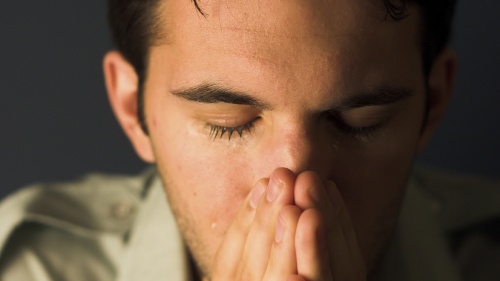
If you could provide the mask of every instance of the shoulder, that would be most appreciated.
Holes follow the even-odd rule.
[[[118,251],[118,245],[134,221],[136,212],[143,196],[144,190],[155,174],[152,169],[138,176],[130,177],[92,174],[74,182],[49,184],[37,184],[24,188],[8,197],[0,203],[0,274],[0,279],[11,280],[65,280],[62,276],[56,279],[50,271],[54,264],[65,265],[89,263],[88,267],[81,266],[77,268],[91,269],[102,273],[101,278],[113,273],[113,255],[102,251],[113,247]],[[83,278],[94,278],[87,273],[79,275]],[[26,275],[35,271],[37,277]],[[45,275],[50,276],[45,279],[38,279]],[[8,275],[17,277],[9,279]],[[78,252],[78,256],[72,254]]]
[[[446,230],[452,231],[471,226],[484,221],[500,219],[500,180],[478,175],[462,173],[457,173],[421,167],[415,169],[413,177],[413,181],[435,202],[435,206],[438,210],[439,218]]]
[[[430,200],[436,218],[446,239],[447,245],[451,255],[455,261],[464,280],[493,280],[500,276],[500,228],[500,180],[477,175],[454,173],[419,167],[415,171],[413,178],[416,184]]]

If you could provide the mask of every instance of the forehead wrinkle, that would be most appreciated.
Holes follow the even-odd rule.
[[[319,7],[307,4],[300,4],[299,8],[282,9],[274,11],[270,8],[261,12],[259,9],[264,1],[268,6],[271,1],[259,0],[257,1],[245,1],[245,5],[241,3],[232,3],[234,7],[229,7],[228,1],[217,1],[218,5],[210,5],[217,7],[216,15],[209,15],[204,21],[202,36],[210,34],[204,38],[204,42],[210,42],[215,45],[221,42],[226,42],[229,47],[224,50],[265,62],[269,62],[288,52],[288,62],[296,58],[293,54],[322,53],[331,48],[332,45],[342,45],[342,41],[354,44],[368,41],[367,37],[373,36],[377,32],[370,32],[367,28],[376,30],[375,23],[382,23],[382,16],[367,26],[367,21],[371,21],[379,13],[367,10],[368,5],[362,7],[358,4],[345,6],[345,0],[336,0],[322,1],[329,4],[334,3],[341,8],[357,10],[354,17],[347,18],[340,10],[329,7],[332,11],[325,11]],[[365,27],[364,32],[360,33],[358,27],[364,23]],[[292,0],[291,4],[297,6],[296,2]],[[257,8],[250,3],[258,3]],[[316,12],[319,17],[312,17]],[[242,51],[246,46],[249,51]],[[234,48],[241,48],[238,50],[230,50]],[[250,9],[257,9],[257,13]],[[267,55],[271,59],[265,59]],[[285,5],[290,2],[281,3]]]
[[[236,35],[240,36],[244,34],[253,38],[248,39],[266,44],[272,46],[272,39],[281,39],[294,40],[299,45],[309,42],[326,45],[346,37],[362,37],[356,27],[374,19],[380,24],[384,14],[376,12],[371,6],[381,7],[384,5],[374,5],[371,0],[369,4],[361,5],[358,1],[348,0],[313,0],[302,3],[303,1],[288,0],[282,1],[276,0],[236,1],[216,0],[203,3],[202,8],[208,11],[206,17],[199,15],[192,6],[192,2],[176,5],[177,7],[167,9],[178,16],[176,20],[169,16],[170,24],[175,31],[176,35],[179,39],[184,37],[188,34],[204,37],[203,40],[210,40],[214,35],[226,33],[227,38]],[[346,9],[355,11],[354,15],[348,16],[344,13]],[[366,25],[372,28],[376,28],[372,24]],[[181,10],[177,14],[174,10]]]
[[[253,64],[252,69],[258,65],[258,68],[271,70],[272,73],[291,74],[297,79],[304,79],[304,73],[300,74],[294,74],[294,71],[308,69],[314,72],[322,70],[326,73],[325,69],[339,61],[341,54],[339,50],[325,48],[321,46],[314,46],[310,44],[304,45],[300,44],[300,39],[294,38],[285,39],[293,42],[290,44],[284,43],[283,38],[265,37],[264,40],[255,40],[253,35],[245,36],[238,36],[238,42],[221,46],[208,44],[204,52],[219,53],[222,57],[235,56],[239,58],[243,58],[243,62],[248,61],[249,66]],[[215,41],[219,41],[216,37]]]
[[[278,37],[298,37],[297,32],[301,29],[303,34],[315,34],[317,37],[328,30],[324,28],[329,24],[333,26],[347,18],[335,14],[335,8],[331,7],[327,8],[305,4],[297,5],[297,0],[248,0],[241,4],[241,1],[229,0],[233,6],[226,5],[224,10],[217,10],[216,14],[207,16],[206,20],[212,28],[222,30],[246,31],[250,33],[262,33]],[[321,2],[335,2],[340,0],[327,0]],[[304,1],[299,2],[310,3],[318,0]],[[280,6],[277,2],[283,2]],[[267,7],[262,8],[263,4]]]
[[[386,14],[382,1],[330,0],[238,0],[209,0],[202,5],[208,10],[207,20],[218,24],[218,27],[222,29],[228,27],[245,27],[242,29],[253,29],[260,33],[266,30],[268,32],[280,25],[285,28],[276,29],[281,33],[287,33],[288,31],[297,32],[297,27],[302,27],[303,31],[309,34],[313,33],[326,32],[333,27],[340,25],[344,27],[342,23],[350,21],[355,24],[361,21],[370,20],[381,21],[385,18]],[[278,36],[278,32],[271,32]]]
[[[303,41],[305,39],[324,39],[331,40],[338,39],[343,37],[347,37],[352,34],[346,31],[344,32],[329,33],[325,33],[317,32],[318,29],[312,32],[302,33],[286,33],[274,31],[267,29],[264,30],[253,27],[230,26],[220,27],[219,31],[222,33],[226,32],[231,34],[232,33],[236,33],[240,35],[242,33],[248,36],[261,37],[267,40],[278,39],[283,39],[294,40],[297,42]]]
[[[332,44],[335,45],[342,41],[346,42],[354,35],[346,31],[334,33],[316,32],[307,33],[303,32],[291,33],[293,32],[281,32],[265,28],[242,26],[218,26],[210,25],[202,35],[204,38],[198,42],[203,42],[208,51],[222,52],[245,57],[252,60],[256,60],[269,65],[279,66],[299,64],[306,66],[312,65],[318,61],[324,61],[326,57],[331,57],[334,52],[338,55],[339,50],[332,49]],[[210,34],[210,36],[204,36],[204,34]]]
[[[259,56],[259,52],[255,52],[240,50],[236,50],[228,48],[218,48],[217,50],[227,54],[234,55],[247,59],[250,61],[254,61],[258,63],[260,65],[264,67],[281,68],[286,65],[285,61],[278,61],[275,59],[268,58],[268,56],[260,55]]]

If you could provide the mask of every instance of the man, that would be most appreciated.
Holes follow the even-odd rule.
[[[465,209],[466,204],[441,214],[435,207],[451,198],[462,198],[472,181],[459,178],[459,186],[440,176],[418,171],[411,177],[413,158],[426,144],[449,100],[455,74],[456,58],[446,46],[454,5],[453,1],[318,1],[110,1],[110,22],[118,50],[107,53],[103,65],[112,109],[139,156],[158,168],[134,179],[91,177],[72,187],[33,188],[3,203],[0,212],[7,223],[0,235],[4,243],[0,265],[4,280],[408,280],[460,280],[461,276],[478,281],[479,267],[471,258],[484,257],[482,264],[497,261],[499,251],[481,252],[493,239],[469,243],[468,227],[496,217],[500,213],[494,184],[484,183],[477,188],[482,208]]]

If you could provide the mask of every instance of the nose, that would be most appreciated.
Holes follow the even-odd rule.
[[[319,130],[315,125],[314,122],[306,121],[302,120],[291,120],[280,125],[275,123],[272,131],[264,145],[265,149],[264,155],[268,173],[279,167],[284,167],[289,169],[297,174],[309,170],[317,172],[321,178],[326,178],[331,163],[328,161],[331,150],[323,145],[324,141],[321,138]]]

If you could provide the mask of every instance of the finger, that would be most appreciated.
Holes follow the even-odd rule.
[[[300,208],[304,210],[311,208],[316,208],[322,211],[329,211],[324,215],[331,215],[328,217],[332,217],[332,210],[326,210],[330,206],[325,206],[327,202],[327,197],[326,188],[323,183],[319,177],[315,172],[311,171],[307,171],[302,173],[297,176],[294,196],[295,204]]]
[[[308,281],[305,278],[299,275],[294,274],[294,275],[289,276],[286,280],[287,281]]]
[[[350,219],[348,210],[343,202],[342,197],[336,185],[330,181],[324,184],[315,172],[304,172],[298,176],[296,181],[295,200],[297,205],[303,209],[312,208],[317,208],[325,218],[325,224],[327,239],[328,250],[332,275],[336,278],[341,280],[347,277],[352,278],[353,274],[357,274],[364,271],[364,261],[358,246],[355,232]]]
[[[280,210],[276,225],[275,237],[271,252],[270,259],[265,275],[265,280],[285,280],[286,277],[292,274],[297,274],[295,243],[295,234],[299,218],[302,212],[296,205],[287,205]]]
[[[222,243],[217,252],[214,260],[213,275],[227,278],[230,279],[234,277],[238,267],[238,263],[241,258],[249,230],[255,215],[255,208],[260,198],[264,193],[269,181],[268,179],[261,179],[255,186],[247,196],[237,213],[233,221],[229,227],[226,233]]]
[[[296,249],[298,274],[308,280],[321,281],[332,280],[330,269],[330,265],[328,249],[326,239],[326,234],[324,226],[324,220],[321,213],[317,209],[309,208],[302,213],[299,219],[296,232]]]
[[[339,270],[337,270],[337,274],[348,274],[352,280],[366,280],[366,269],[365,262],[360,249],[356,233],[346,205],[345,205],[339,190],[333,181],[329,181],[326,183],[327,187],[327,193],[332,202],[336,202],[339,206],[338,210],[336,231],[335,235],[338,237],[342,234],[344,241],[344,246],[350,261],[349,265],[344,263],[345,257],[341,257],[341,252],[335,252],[334,249],[335,245],[332,245],[330,250],[332,253],[332,260],[335,264],[335,268],[344,268],[343,273]],[[344,279],[346,275],[343,276]]]
[[[271,249],[275,236],[276,221],[280,210],[285,206],[293,203],[293,189],[295,182],[295,174],[289,170],[284,168],[278,168],[271,175],[267,189],[260,199],[258,203],[254,219],[251,225],[246,241],[237,276],[243,280],[262,280],[268,264]]]
[[[345,240],[341,229],[338,225],[338,205],[331,202],[328,197],[326,188],[324,184],[316,173],[311,171],[307,171],[297,175],[294,198],[297,206],[304,210],[313,210],[320,213],[320,217],[313,216],[310,222],[305,222],[313,225],[312,227],[322,224],[321,226],[324,230],[324,249],[326,249],[326,254],[313,256],[314,253],[302,254],[302,249],[308,251],[307,241],[312,245],[318,242],[313,239],[319,234],[311,233],[307,228],[300,225],[297,230],[297,235],[302,241],[297,240],[297,243],[304,244],[300,249],[297,245],[297,256],[305,256],[298,261],[299,274],[304,276],[318,278],[322,275],[331,277],[333,265],[332,266],[331,252],[334,251],[341,255],[346,255],[347,250],[345,245]],[[313,261],[306,257],[311,254],[311,259],[315,257],[318,267],[313,267]],[[326,263],[328,264],[327,269],[320,269],[318,265]],[[304,265],[301,265],[301,261],[308,262]],[[324,280],[322,279],[310,279],[313,280]],[[322,219],[322,221],[317,220]]]

